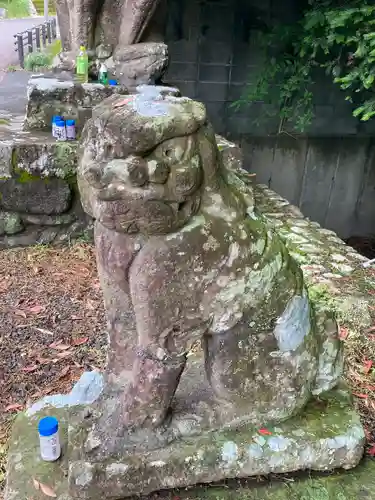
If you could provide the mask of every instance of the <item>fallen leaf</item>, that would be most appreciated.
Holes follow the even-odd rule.
[[[116,108],[121,107],[127,104],[131,101],[132,101],[133,98],[132,97],[128,97],[128,98],[122,100],[116,103],[113,107]]]
[[[273,433],[268,430],[264,428],[258,430],[259,434],[268,436],[271,435],[273,435],[271,434]]]
[[[70,370],[70,366],[65,366],[61,371],[59,375],[59,378],[62,378],[67,375]]]
[[[371,433],[368,428],[364,427],[365,436],[368,443],[370,441],[371,437]]]
[[[47,364],[51,362],[51,359],[49,358],[38,357],[35,359],[39,362],[37,363],[44,365],[42,364]]]
[[[99,290],[100,290],[101,286],[99,280],[95,280],[92,285],[94,289]]]
[[[86,306],[87,309],[91,310],[95,310],[97,309],[96,305],[94,301],[90,299],[87,299]]]
[[[359,398],[364,399],[368,399],[368,395],[361,393],[353,393],[353,395]]]
[[[38,369],[38,365],[29,365],[31,366],[27,366],[23,368],[22,367],[22,371],[29,373],[33,372]]]
[[[8,406],[5,409],[6,412],[10,411],[14,411],[21,410],[23,409],[23,405],[19,404],[12,404]]]
[[[50,346],[49,347],[56,350],[62,350],[60,351],[68,350],[71,346],[67,344],[63,344],[62,341],[58,341],[58,342],[50,344]]]
[[[14,311],[15,315],[20,316],[24,318],[26,318],[26,313],[22,310],[18,309]]]
[[[72,342],[72,346],[78,346],[84,344],[88,341],[89,337],[81,337],[83,338],[78,338],[73,340]]]
[[[365,360],[363,364],[363,370],[364,374],[368,374],[370,371],[372,367],[373,363],[371,360]]]
[[[371,326],[373,327],[368,328],[367,331],[368,332],[370,332],[375,331],[375,326]]]
[[[40,484],[40,488],[43,493],[47,496],[49,497],[56,498],[57,496],[53,489],[49,486],[45,484],[41,483]]]
[[[367,454],[373,457],[375,456],[375,445],[372,445],[370,449],[367,450]]]
[[[53,336],[55,334],[49,330],[43,328],[33,327],[33,329],[43,334],[49,335]]]
[[[80,316],[76,315],[72,315],[71,318],[73,320],[81,320],[84,319]]]
[[[60,352],[55,355],[59,358],[62,358],[67,357],[75,353],[72,352],[74,351],[69,351],[65,350],[67,351]]]
[[[33,314],[38,314],[46,309],[45,308],[45,307],[40,305],[36,305],[27,309],[27,311]]]
[[[341,340],[345,340],[348,336],[349,335],[349,331],[348,329],[344,327],[340,327],[339,332],[339,337]]]
[[[371,335],[367,335],[367,338],[371,340],[375,340],[375,335],[373,334],[369,334]]]
[[[33,484],[36,490],[39,490],[40,488],[40,483],[34,478],[32,478],[33,482]]]
[[[0,293],[3,293],[7,291],[12,282],[9,280],[5,280],[1,282],[0,287]]]

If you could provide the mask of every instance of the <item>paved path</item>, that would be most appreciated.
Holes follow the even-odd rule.
[[[18,61],[18,57],[15,51],[14,39],[13,35],[26,30],[36,25],[43,23],[44,19],[43,17],[33,17],[35,18],[15,19],[10,19],[0,20],[0,70],[6,68],[10,65],[17,65]]]
[[[44,17],[40,16],[38,17],[19,19],[10,19],[0,20],[0,118],[8,113],[17,115],[25,113],[26,101],[26,95],[27,83],[31,73],[25,71],[5,72],[10,65],[18,66],[18,56],[15,50],[14,39],[14,35],[44,22]]]
[[[14,72],[3,73],[1,82],[0,83],[0,117],[8,114],[8,113],[17,115],[24,114],[26,108],[27,98],[26,91],[27,93],[27,83],[31,73],[24,71],[16,71]]]

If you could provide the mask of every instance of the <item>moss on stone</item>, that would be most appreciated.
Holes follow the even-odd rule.
[[[308,286],[308,294],[310,299],[312,303],[315,307],[330,313],[336,314],[338,309],[337,302],[330,291],[328,286],[324,284],[312,284]]]
[[[197,488],[188,492],[174,492],[170,498],[176,497],[186,500],[311,500],[362,500],[374,498],[375,484],[375,461],[367,458],[355,470],[325,475],[313,475],[305,474],[284,480],[280,477],[270,481],[262,479],[246,481],[236,485]]]
[[[26,184],[31,182],[41,180],[40,176],[35,175],[28,172],[17,167],[13,170],[16,176],[16,181],[20,184]]]
[[[76,178],[77,164],[77,150],[78,144],[75,140],[71,142],[66,142],[56,143],[54,150],[54,160],[57,167],[56,176],[67,180],[73,177]]]

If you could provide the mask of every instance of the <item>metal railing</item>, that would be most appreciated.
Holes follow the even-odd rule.
[[[18,52],[19,65],[24,69],[25,56],[35,51],[39,51],[44,48],[54,40],[57,38],[57,23],[55,18],[54,18],[40,25],[34,27],[30,29],[14,35],[15,40],[14,44],[16,45],[15,51]]]

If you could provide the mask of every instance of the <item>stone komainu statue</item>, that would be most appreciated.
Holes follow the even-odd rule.
[[[335,387],[342,372],[342,353],[335,320],[315,317],[308,298],[301,270],[278,237],[255,210],[251,186],[244,179],[244,172],[223,162],[203,104],[178,96],[176,92],[158,87],[142,87],[137,95],[109,97],[94,110],[93,118],[86,124],[81,142],[79,185],[85,210],[95,218],[95,238],[99,271],[108,319],[110,343],[108,357],[107,384],[116,396],[116,425],[128,429],[160,426],[166,422],[173,397],[184,371],[191,344],[202,339],[206,378],[210,391],[212,415],[210,425],[234,425],[240,422],[260,423],[281,421],[297,413],[311,397]]]

